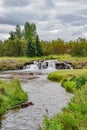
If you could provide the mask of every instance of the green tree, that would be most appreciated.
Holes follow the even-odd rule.
[[[30,38],[32,41],[35,39],[36,35],[36,27],[34,23],[31,24],[30,22],[26,22],[24,26],[24,38],[27,42]]]
[[[0,56],[3,56],[3,43],[0,39]]]
[[[27,44],[26,51],[25,52],[26,56],[30,57],[34,57],[36,55],[35,50],[35,45],[32,41],[31,39],[30,39]]]
[[[36,56],[42,56],[43,54],[43,50],[38,36],[37,34],[36,39]]]
[[[15,31],[13,31],[9,32],[10,36],[9,40],[10,39],[11,40],[15,40],[16,38],[21,39],[22,38],[22,34],[21,30],[20,25],[16,25]]]
[[[70,50],[70,54],[74,56],[87,56],[87,40],[83,38],[78,38],[77,40],[73,41],[73,45],[71,49]]]
[[[15,32],[15,36],[16,38],[21,39],[22,35],[22,34],[21,30],[20,25],[16,25]]]
[[[15,38],[15,32],[11,31],[12,32],[9,32],[10,37],[9,38],[10,40],[14,40]]]

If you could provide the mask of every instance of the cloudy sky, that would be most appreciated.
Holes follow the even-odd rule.
[[[24,24],[27,21],[35,23],[37,27],[37,31],[40,37],[40,39],[46,40],[50,40],[55,39],[59,37],[67,41],[68,40],[70,40],[75,39],[79,37],[83,37],[87,38],[87,1],[85,0],[0,0],[0,39],[5,39],[9,36],[9,32],[12,30],[14,30],[16,25],[18,24],[21,25],[22,28]]]

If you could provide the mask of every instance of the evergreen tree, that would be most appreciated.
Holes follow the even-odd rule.
[[[39,39],[38,34],[36,37],[36,56],[42,56],[43,54],[43,50],[40,42]]]
[[[32,40],[29,40],[27,44],[25,55],[26,53],[26,56],[33,57],[35,56],[35,46],[33,42],[32,44]]]

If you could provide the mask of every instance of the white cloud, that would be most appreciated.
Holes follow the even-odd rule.
[[[48,32],[53,33],[57,33],[61,31],[62,30],[56,30],[58,29],[54,30],[51,30]]]

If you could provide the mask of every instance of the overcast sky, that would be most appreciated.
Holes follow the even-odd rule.
[[[41,39],[46,40],[50,40],[55,39],[59,37],[65,40],[70,40],[75,39],[79,37],[83,37],[87,38],[87,0],[0,0],[0,39],[5,39],[9,36],[9,32],[14,29],[17,24],[21,25],[22,28],[24,24],[27,21],[35,23],[37,27],[37,33],[39,34],[40,38]]]

